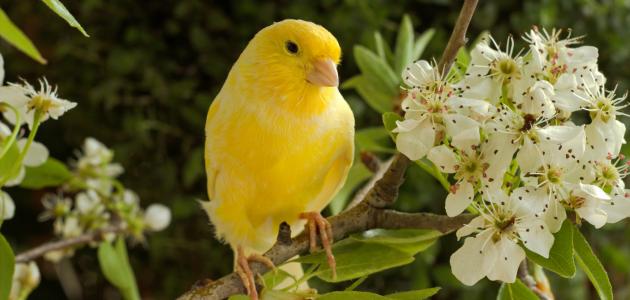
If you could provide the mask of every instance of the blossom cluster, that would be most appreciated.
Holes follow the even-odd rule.
[[[50,119],[57,119],[78,104],[58,97],[57,88],[49,84],[46,79],[40,79],[38,89],[23,80],[22,83],[4,83],[4,60],[0,54],[0,227],[3,221],[13,218],[15,214],[15,204],[12,198],[3,188],[23,184],[27,177],[27,167],[51,168],[64,169],[70,179],[59,185],[56,194],[47,194],[42,200],[45,210],[40,216],[41,221],[54,220],[54,232],[60,238],[65,239],[79,236],[85,233],[102,230],[105,240],[111,240],[118,235],[130,234],[138,240],[142,240],[144,231],[161,231],[169,225],[171,218],[171,211],[163,204],[152,204],[145,209],[141,208],[137,194],[126,188],[116,179],[124,171],[121,165],[113,162],[113,151],[94,138],[87,138],[70,171],[64,166],[51,167],[44,164],[50,161],[48,148],[35,140],[39,125]],[[16,264],[11,291],[9,299],[25,299],[40,282],[39,268],[32,262]],[[44,257],[55,262],[62,258],[73,254],[75,248],[65,248],[47,252]],[[91,246],[98,246],[97,241]]]
[[[62,238],[72,238],[87,232],[115,227],[131,233],[137,238],[142,239],[143,231],[161,231],[169,225],[171,217],[170,209],[161,204],[152,204],[145,210],[141,209],[138,195],[131,190],[123,187],[116,179],[124,170],[121,165],[113,162],[113,151],[94,138],[87,138],[84,142],[82,150],[79,154],[73,170],[75,176],[58,194],[47,194],[42,200],[45,210],[40,216],[41,222],[54,218],[54,228],[55,234]],[[48,252],[45,257],[52,261],[57,261],[62,257],[72,255],[75,249],[67,248],[62,250]],[[117,236],[113,233],[106,233],[104,239],[111,240]],[[70,193],[73,197],[65,196]]]
[[[528,47],[515,53],[514,40],[510,37],[502,48],[490,37],[482,39],[471,52],[469,64],[460,72],[456,69],[445,76],[433,65],[426,61],[418,61],[408,66],[402,75],[408,94],[401,104],[405,114],[404,120],[397,122],[397,149],[411,159],[433,163],[437,176],[449,176],[454,182],[445,201],[446,213],[452,217],[467,210],[478,213],[477,217],[457,232],[458,238],[466,237],[463,246],[452,255],[450,262],[453,273],[463,284],[472,285],[484,277],[505,282],[514,282],[519,264],[525,259],[525,248],[547,258],[554,241],[553,233],[559,230],[569,211],[574,213],[578,222],[583,220],[598,228],[630,216],[630,198],[622,180],[627,174],[628,167],[621,152],[626,127],[617,118],[626,115],[622,111],[626,95],[618,96],[615,88],[606,88],[606,79],[598,67],[598,48],[580,45],[581,39],[565,35],[559,30],[546,31],[534,28],[522,37]]]

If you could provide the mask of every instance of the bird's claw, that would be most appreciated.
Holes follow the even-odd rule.
[[[314,253],[317,249],[317,239],[318,231],[320,237],[322,246],[326,252],[328,264],[332,272],[333,279],[336,278],[336,261],[332,252],[333,234],[331,226],[327,219],[317,212],[306,212],[300,214],[300,218],[307,220],[307,224],[309,232],[310,242],[310,251]]]
[[[247,295],[249,296],[251,300],[257,300],[259,299],[253,272],[252,271],[249,265],[249,262],[254,261],[261,263],[265,265],[269,268],[275,271],[276,267],[270,259],[262,255],[258,254],[252,254],[249,256],[245,256],[243,249],[241,247],[237,247],[237,255],[236,272],[239,276],[243,283],[247,291]]]

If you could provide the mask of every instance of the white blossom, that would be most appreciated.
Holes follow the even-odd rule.
[[[57,119],[67,111],[75,107],[76,103],[58,97],[56,87],[52,87],[45,78],[39,81],[40,88],[37,89],[24,80],[22,84],[11,83],[7,86],[0,86],[0,98],[15,108],[19,113],[21,117],[21,123],[24,122],[28,124],[29,128],[33,127],[35,112],[40,110],[41,114],[41,123],[49,118]],[[10,122],[17,125],[15,116],[11,110],[7,110],[3,116]]]
[[[458,238],[475,234],[465,239],[464,245],[451,256],[450,261],[452,272],[461,282],[467,285],[473,285],[482,278],[487,276],[491,280],[498,280],[510,283],[514,282],[519,265],[525,258],[525,251],[519,246],[519,242],[532,251],[544,257],[548,257],[554,238],[544,222],[539,218],[534,216],[529,209],[524,207],[526,200],[520,200],[514,196],[508,197],[501,189],[485,194],[489,204],[482,200],[483,206],[479,207],[480,215],[457,231]]]
[[[557,232],[567,217],[567,210],[574,212],[578,222],[585,221],[597,228],[630,217],[630,197],[623,180],[628,174],[629,164],[621,154],[626,128],[619,118],[629,116],[624,112],[626,95],[617,96],[616,88],[606,89],[606,77],[598,69],[598,48],[581,44],[582,38],[555,29],[550,31],[534,28],[523,37],[529,45],[523,50],[516,50],[511,37],[502,48],[492,37],[483,39],[472,49],[470,62],[462,77],[443,78],[429,62],[418,61],[408,67],[402,74],[408,93],[402,104],[406,119],[397,123],[397,149],[413,160],[427,158],[437,169],[432,174],[442,180],[446,179],[451,185],[445,204],[447,215],[454,216],[471,207],[481,214],[457,232],[458,237],[467,236],[462,247],[452,255],[451,264],[454,275],[465,284],[472,285],[484,277],[513,283],[519,263],[526,257],[522,246],[547,258],[554,240],[552,233]]]

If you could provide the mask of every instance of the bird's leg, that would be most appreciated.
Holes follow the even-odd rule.
[[[249,262],[243,251],[242,247],[238,246],[236,256],[237,254],[236,263],[236,272],[241,279],[247,291],[247,295],[249,296],[251,300],[258,300],[258,294],[255,283],[254,276],[249,265]]]
[[[316,250],[317,231],[319,231],[322,246],[326,252],[328,264],[331,269],[333,279],[336,278],[336,263],[335,258],[332,252],[333,235],[330,223],[318,212],[305,212],[300,214],[299,218],[307,220],[307,225],[309,229],[310,245],[310,251],[312,252]]]
[[[272,261],[268,258],[262,255],[254,253],[246,257],[242,248],[243,247],[238,246],[236,256],[237,254],[236,265],[236,272],[241,279],[247,291],[248,296],[253,300],[258,300],[258,294],[255,283],[254,275],[249,265],[249,262],[254,261],[261,263],[265,265],[269,268],[275,270],[276,268]]]

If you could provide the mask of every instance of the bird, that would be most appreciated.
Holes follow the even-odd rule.
[[[324,27],[308,21],[293,19],[286,19],[272,24],[262,29],[252,38],[233,65],[222,87],[210,106],[205,124],[205,165],[209,201],[201,203],[214,227],[217,238],[230,245],[235,254],[235,271],[240,277],[250,299],[259,299],[249,261],[259,261],[273,268],[273,263],[262,254],[273,246],[281,223],[286,222],[291,228],[293,237],[308,227],[311,252],[316,251],[318,237],[326,253],[327,261],[335,277],[336,263],[332,250],[332,232],[330,223],[320,214],[345,182],[354,157],[354,118],[351,108],[338,90],[339,80],[337,68],[341,58],[341,48],[335,37]]]

